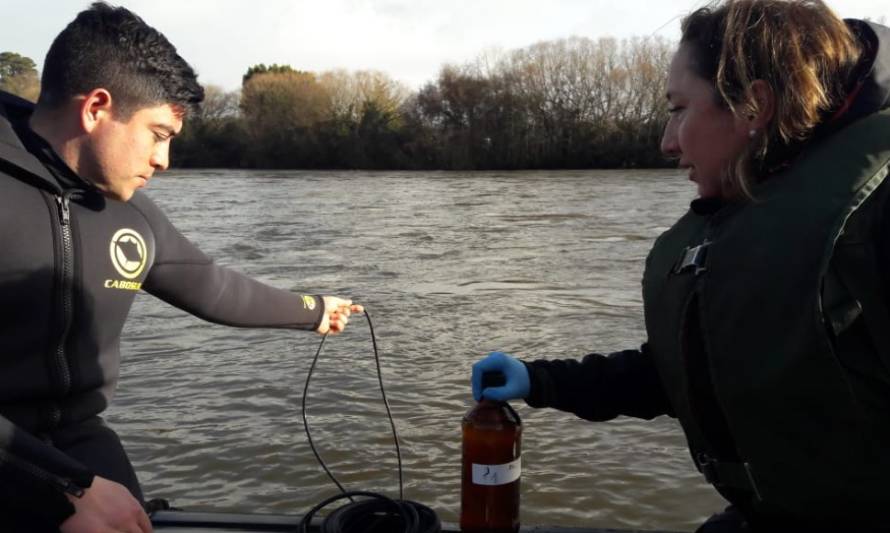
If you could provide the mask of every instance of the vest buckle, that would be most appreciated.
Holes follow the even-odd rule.
[[[717,487],[727,487],[752,493],[760,501],[764,501],[755,481],[750,463],[746,462],[742,463],[728,462],[718,460],[705,453],[698,453],[695,458],[695,463],[708,482]]]
[[[707,240],[696,246],[687,246],[684,250],[680,258],[673,269],[674,274],[679,274],[689,271],[693,271],[696,276],[707,270],[706,266],[707,250],[712,242]]]

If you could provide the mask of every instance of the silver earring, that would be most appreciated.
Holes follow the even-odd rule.
[[[751,129],[748,134],[750,136],[748,137],[752,139],[756,136],[757,130],[755,129]]]

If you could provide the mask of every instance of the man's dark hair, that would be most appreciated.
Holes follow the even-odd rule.
[[[191,66],[177,54],[176,49],[162,34],[147,24],[138,16],[123,7],[114,7],[102,2],[94,2],[87,10],[83,11],[56,37],[47,54],[44,64],[38,106],[55,109],[73,96],[87,93],[97,88],[106,88],[113,96],[116,110],[124,117],[144,107],[167,104],[182,108],[184,112],[196,111],[205,94]]]

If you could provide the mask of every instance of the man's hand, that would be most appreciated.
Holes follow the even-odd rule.
[[[75,513],[59,526],[62,533],[107,533],[113,532],[140,533],[152,533],[152,528],[149,518],[138,501],[133,496],[126,487],[115,482],[96,476],[90,488],[86,489],[81,497],[67,496],[75,508]]]
[[[322,322],[316,330],[316,332],[323,335],[328,333],[335,334],[341,333],[345,328],[351,313],[364,313],[362,305],[352,304],[353,301],[331,296],[322,296],[324,307]]]

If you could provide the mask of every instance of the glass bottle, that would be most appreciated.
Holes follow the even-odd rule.
[[[484,399],[479,402],[462,418],[462,473],[460,527],[463,533],[516,533],[519,528],[520,476],[521,472],[521,421],[518,415],[508,403]],[[503,379],[503,375],[486,373],[483,377],[483,389]]]

